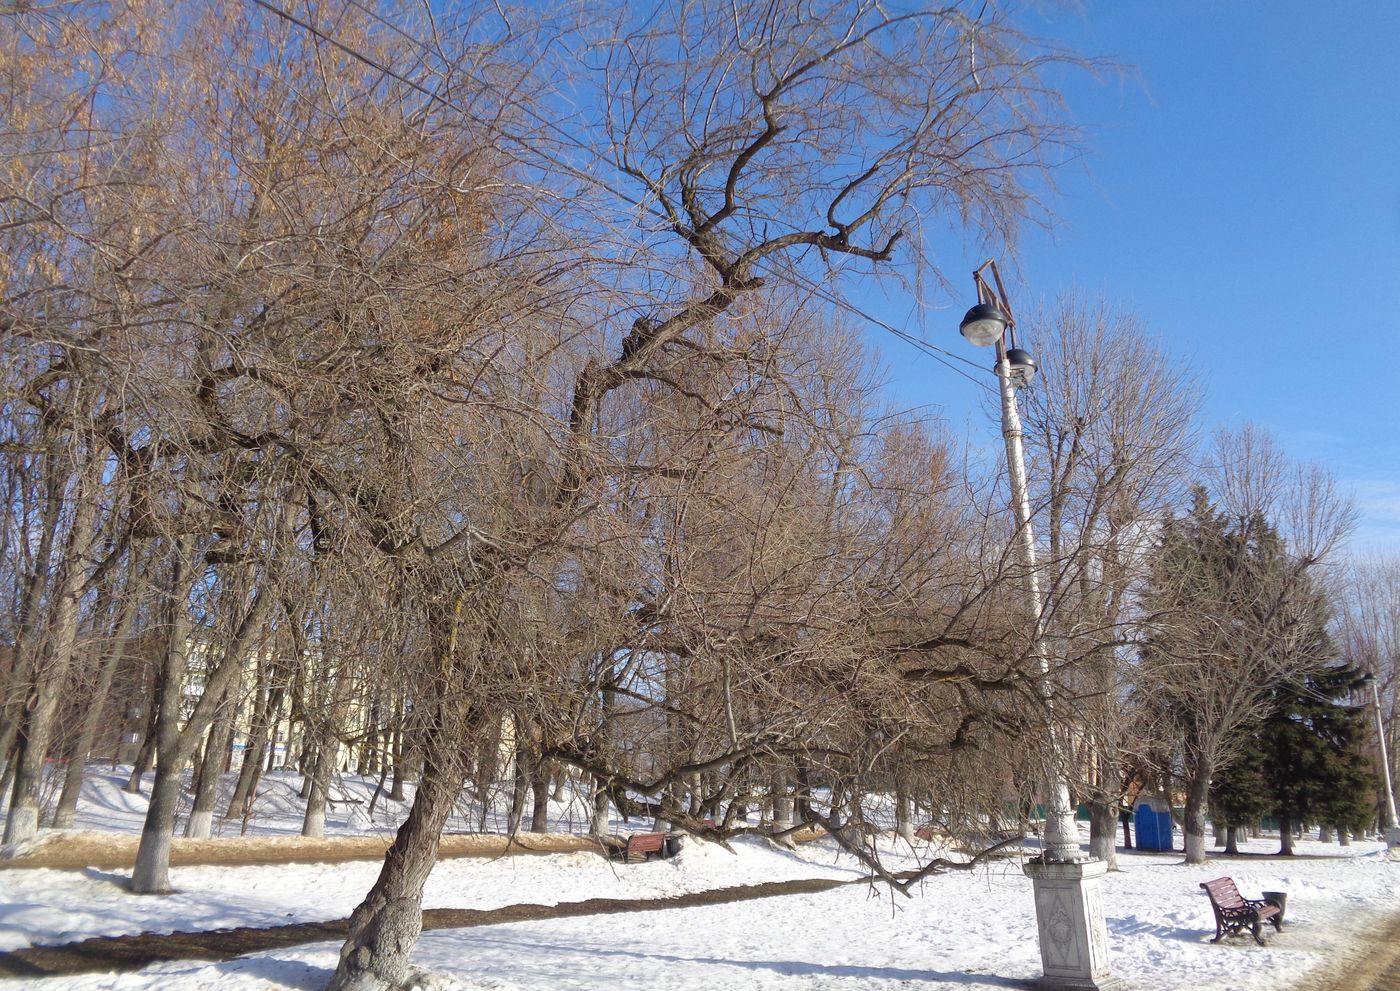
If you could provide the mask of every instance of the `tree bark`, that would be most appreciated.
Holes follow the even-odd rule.
[[[512,800],[508,815],[507,834],[513,836],[519,832],[522,825],[526,800],[529,789],[529,777],[523,765],[522,756],[518,748],[519,742],[517,737],[517,749],[513,761],[514,768],[513,779]]]
[[[327,738],[323,738],[317,746],[307,778],[310,787],[301,835],[306,837],[319,838],[324,837],[329,784],[335,757],[334,744]]]
[[[1294,841],[1293,824],[1288,814],[1280,814],[1279,819],[1280,843],[1279,855],[1290,856],[1294,855]]]
[[[535,833],[548,833],[548,806],[550,793],[549,782],[545,765],[538,765],[531,779],[531,787],[533,795],[533,805],[531,819],[531,831]]]
[[[173,817],[178,798],[180,773],[239,674],[252,643],[269,614],[273,599],[265,584],[259,586],[217,663],[207,673],[203,693],[182,730],[177,723],[186,661],[185,651],[191,625],[186,604],[189,549],[183,540],[177,542],[172,602],[171,631],[164,664],[165,678],[156,748],[157,754],[156,782],[141,837],[131,886],[134,893],[160,893],[169,891],[168,868]],[[163,801],[155,801],[158,792]]]
[[[773,776],[770,787],[773,795],[773,827],[775,832],[783,832],[792,828],[794,817],[794,800],[786,775],[778,773]]]
[[[3,842],[8,845],[31,839],[37,834],[44,772],[60,699],[76,646],[81,598],[87,578],[86,559],[92,542],[102,459],[94,456],[85,468],[76,488],[74,512],[64,553],[60,562],[60,575],[55,594],[47,649],[34,658],[42,660],[31,669],[32,687],[26,703]]]
[[[178,722],[187,662],[186,652],[192,627],[185,599],[188,593],[189,549],[187,541],[177,539],[172,561],[167,639],[161,665],[157,675],[159,701],[155,713],[154,745],[156,764],[152,793],[139,844],[131,882],[131,890],[142,895],[171,892],[168,869],[173,838],[174,820],[179,800],[180,774],[188,754],[180,755]]]
[[[1101,800],[1089,802],[1088,807],[1090,815],[1090,830],[1089,853],[1093,859],[1104,861],[1110,870],[1118,870],[1115,842],[1118,824],[1118,810],[1116,802]]]
[[[139,599],[128,586],[117,625],[98,672],[98,677],[83,716],[54,817],[54,828],[71,828],[74,823],[87,757],[92,748],[115,674],[125,654],[126,646],[138,611]]]
[[[1190,864],[1202,864],[1206,862],[1206,813],[1212,769],[1208,761],[1201,759],[1194,768],[1188,783],[1183,828],[1185,843],[1185,863]]]
[[[422,928],[421,902],[424,885],[436,861],[442,831],[466,776],[461,768],[444,773],[427,764],[410,811],[388,852],[376,883],[351,916],[348,938],[341,950],[339,963],[326,991],[382,991],[402,985],[407,975],[410,956]]]
[[[589,832],[591,836],[600,837],[607,835],[609,824],[610,801],[603,778],[595,778],[591,817]]]
[[[913,820],[913,804],[905,787],[896,785],[896,831],[899,837],[912,846],[915,842],[916,838]]]
[[[1226,832],[1225,853],[1228,855],[1239,855],[1238,842],[1239,829],[1235,826],[1229,826]]]
[[[186,836],[192,838],[209,838],[212,832],[212,822],[218,791],[218,786],[232,735],[237,706],[235,697],[226,701],[223,712],[215,719],[209,731],[190,816],[186,826]]]
[[[403,703],[401,699],[396,699],[396,708],[392,731],[392,773],[389,799],[400,802],[405,800],[404,784],[405,778],[403,735]]]
[[[160,680],[157,676],[152,691],[152,699],[141,744],[134,759],[131,773],[123,790],[131,794],[139,794],[144,775],[153,769],[155,757],[155,741],[161,695]]]
[[[243,818],[250,809],[261,773],[264,757],[269,746],[273,723],[280,710],[283,688],[276,687],[259,694],[251,723],[249,737],[243,755],[238,779],[225,814],[226,819]]]
[[[10,678],[22,680],[18,687],[7,683],[3,707],[0,712],[4,716],[2,753],[6,756],[5,791],[13,783],[15,768],[11,747],[17,747],[28,695],[24,686],[34,665],[40,639],[39,631],[43,593],[53,572],[52,557],[61,519],[64,492],[71,467],[63,456],[55,456],[46,462],[44,507],[39,528],[39,539],[29,563],[29,572],[19,604]]]

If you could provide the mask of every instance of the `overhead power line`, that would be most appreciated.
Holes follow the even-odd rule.
[[[989,385],[953,363],[957,361],[984,372],[982,366],[965,357],[932,344],[884,321],[800,274],[784,273],[782,278],[796,278],[805,289],[861,320],[898,338],[989,393],[993,391]],[[436,103],[463,116],[474,123],[483,123],[481,119],[457,103],[390,66],[361,52],[313,24],[266,0],[250,0],[254,4],[291,23],[356,60],[407,86]],[[433,48],[358,0],[348,0],[352,5],[426,54],[441,56]],[[521,107],[528,116],[547,127],[567,143],[586,152],[590,150],[586,144],[563,129],[554,121],[526,107]],[[628,203],[641,206],[641,201],[589,174],[588,181],[598,183]],[[548,160],[576,176],[584,175],[573,167],[545,156]],[[780,275],[770,268],[770,274]]]

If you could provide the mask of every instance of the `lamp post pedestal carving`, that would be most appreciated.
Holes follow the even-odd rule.
[[[1045,988],[1108,991],[1121,985],[1111,974],[1100,881],[1107,870],[1106,862],[1094,860],[1063,862],[1035,860],[1024,864],[1023,871],[1032,881],[1036,912],[1039,944],[1044,976],[1036,983]]]

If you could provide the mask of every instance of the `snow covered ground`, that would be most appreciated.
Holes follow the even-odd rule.
[[[1016,987],[1040,973],[1030,886],[1015,859],[930,879],[912,900],[869,885],[714,906],[518,923],[425,934],[415,956],[426,990],[466,989],[606,988],[610,991],[777,989],[833,991],[954,987],[975,991]],[[1246,858],[1187,868],[1176,854],[1122,854],[1120,871],[1105,878],[1104,891],[1114,970],[1139,991],[1261,991],[1288,986],[1346,951],[1360,916],[1394,910],[1400,890],[1400,865],[1385,858],[1379,844],[1359,841],[1347,848],[1302,841],[1295,859]],[[96,871],[0,870],[0,946],[6,949],[107,934],[274,924],[345,917],[372,881],[377,863],[243,867],[176,867],[171,873],[179,895],[135,898],[122,891],[113,876]],[[448,860],[439,865],[428,885],[427,907],[488,908],[516,902],[556,903],[600,896],[643,898],[792,877],[859,877],[860,867],[823,841],[790,853],[753,838],[735,843],[733,852],[692,840],[675,860],[622,866],[590,854]],[[224,963],[169,962],[134,973],[0,981],[0,990],[230,988],[236,991],[320,988],[334,966],[339,944],[323,943],[253,955]],[[1212,947],[1213,920],[1199,882],[1225,873],[1250,897],[1265,889],[1288,891],[1288,924],[1263,949],[1242,938]],[[1260,840],[1244,847],[1251,853],[1271,853],[1277,840]]]

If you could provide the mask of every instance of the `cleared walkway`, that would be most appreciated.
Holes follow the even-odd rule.
[[[316,942],[343,940],[347,932],[348,918],[324,922],[295,924],[268,928],[243,927],[212,931],[99,937],[57,946],[37,946],[0,954],[0,977],[45,977],[79,973],[135,970],[157,962],[188,959],[217,961],[257,952]],[[673,909],[824,891],[850,884],[869,883],[867,878],[843,880],[810,879],[737,886],[654,899],[598,898],[552,905],[517,904],[489,910],[457,909],[434,909],[423,911],[423,931],[468,928],[514,922]]]

